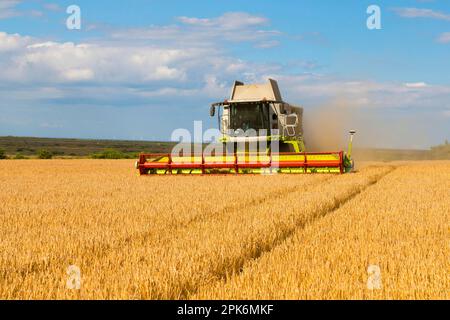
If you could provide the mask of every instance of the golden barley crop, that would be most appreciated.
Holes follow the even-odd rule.
[[[361,193],[330,214],[303,228],[299,228],[289,240],[259,259],[247,263],[241,273],[203,288],[195,298],[288,299],[450,299],[450,163],[421,162],[417,164],[404,164],[372,186]]]
[[[0,299],[62,298],[109,299],[272,298],[372,298],[443,297],[448,290],[449,163],[409,164],[366,166],[357,173],[348,175],[200,176],[139,177],[129,161],[88,160],[0,161]],[[375,290],[364,288],[369,264],[381,266],[382,288]],[[70,287],[72,266],[79,270],[79,289]]]

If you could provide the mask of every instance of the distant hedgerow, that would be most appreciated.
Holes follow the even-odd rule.
[[[114,149],[105,149],[104,151],[97,153],[92,154],[91,157],[93,159],[131,159],[136,157],[136,155],[134,154],[125,153]]]

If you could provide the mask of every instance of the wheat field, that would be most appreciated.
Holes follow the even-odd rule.
[[[0,161],[0,299],[419,299],[448,299],[450,290],[450,162],[412,162],[364,165],[355,173],[344,175],[319,175],[163,176],[139,177],[129,160],[37,160],[9,161]]]

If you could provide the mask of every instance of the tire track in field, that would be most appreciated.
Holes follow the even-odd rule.
[[[372,186],[376,184],[385,177],[395,171],[398,168],[394,166],[389,166],[387,171],[375,177],[365,185],[360,188],[358,188],[347,197],[343,199],[339,199],[335,198],[332,204],[319,211],[316,212],[305,221],[301,221],[295,224],[295,226],[287,229],[274,240],[272,245],[250,253],[238,264],[232,269],[225,269],[223,272],[216,274],[214,281],[222,281],[227,279],[230,275],[242,273],[246,264],[252,260],[256,260],[265,254],[269,254],[273,250],[284,243],[298,231],[315,222],[321,218],[333,213],[346,203],[365,191]],[[189,288],[189,290],[184,290],[178,298],[183,300],[187,300],[194,296],[202,286],[210,285],[210,283],[205,283],[195,288]]]
[[[159,229],[171,228],[172,232],[160,235],[150,232],[146,232],[135,234],[116,240],[116,244],[110,244],[106,243],[89,246],[83,249],[83,260],[88,260],[92,259],[99,260],[105,257],[115,251],[120,251],[127,247],[137,243],[145,243],[157,240],[160,241],[164,237],[168,242],[173,236],[173,234],[177,233],[195,223],[219,216],[239,211],[246,208],[259,205],[266,202],[282,198],[297,191],[301,188],[305,190],[312,188],[322,183],[328,182],[339,175],[329,175],[305,185],[301,183],[286,189],[281,186],[273,192],[269,192],[260,197],[256,197],[247,202],[239,202],[235,204],[227,205],[218,210],[205,212],[196,215],[182,223],[177,223],[169,222],[165,225],[159,226]],[[74,258],[67,256],[59,256],[54,259],[48,260],[33,261],[18,268],[0,268],[0,279],[6,279],[9,272],[14,272],[20,276],[23,280],[30,275],[44,272],[54,265],[62,266],[67,264],[66,261]]]

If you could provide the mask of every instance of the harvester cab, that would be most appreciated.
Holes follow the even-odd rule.
[[[222,102],[212,103],[211,108],[210,115],[213,116],[217,113],[219,128],[222,135],[221,141],[230,149],[230,146],[235,150],[239,149],[238,145],[242,145],[256,142],[258,146],[258,151],[269,151],[275,144],[278,148],[277,152],[305,152],[305,147],[303,141],[303,130],[302,126],[303,108],[289,104],[283,101],[281,95],[277,82],[275,80],[269,79],[268,83],[262,84],[250,84],[246,85],[236,80],[231,91],[230,99]],[[269,143],[274,141],[278,143]]]
[[[245,84],[239,81],[235,81],[231,92],[230,99],[212,104],[210,110],[210,117],[217,116],[221,136],[220,141],[223,145],[222,153],[207,154],[203,152],[199,154],[141,154],[136,166],[141,174],[217,174],[232,173],[236,174],[281,173],[342,173],[349,172],[353,169],[354,163],[351,157],[354,130],[350,131],[349,148],[347,154],[342,151],[332,152],[306,152],[303,136],[303,108],[289,104],[283,101],[277,82],[270,78],[267,84]]]

